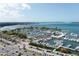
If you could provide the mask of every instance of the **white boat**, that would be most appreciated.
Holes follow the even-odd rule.
[[[79,51],[79,46],[78,46],[74,49],[77,50]]]
[[[69,47],[67,48],[71,47],[71,44],[70,44],[66,46]]]

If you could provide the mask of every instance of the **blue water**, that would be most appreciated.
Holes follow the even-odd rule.
[[[60,23],[54,22],[56,23],[52,22],[45,22],[47,23],[43,22],[38,22],[40,23],[36,22],[31,22],[33,23],[29,22],[25,22],[23,23],[24,22],[20,23],[16,22],[18,23],[12,22],[14,23],[0,23],[1,28],[2,27],[5,26],[8,26],[20,24],[24,24],[34,26],[41,27],[45,26],[43,27],[55,28],[56,28],[56,27],[61,29],[70,31],[71,32],[79,34],[79,23]],[[63,46],[66,46],[70,44],[72,45],[71,48],[77,48],[75,47],[79,46],[79,43],[67,40],[63,40]],[[54,40],[50,39],[52,40],[50,40],[45,43],[49,43],[50,45],[54,45],[54,43],[55,45]]]
[[[79,23],[38,23],[31,26],[35,26],[44,27],[42,26],[52,28],[57,28],[55,27],[65,30],[69,30],[67,31],[79,34]],[[70,49],[71,48],[75,49],[78,45],[79,47],[79,43],[77,42],[67,40],[63,40],[61,39],[63,42],[63,46],[66,46],[71,45]],[[45,43],[49,43],[51,45],[55,45],[57,43],[53,42],[56,40],[54,39],[50,39],[52,40],[49,40]],[[60,40],[59,39],[59,41],[60,41]]]
[[[6,22],[2,23],[1,21],[0,26],[0,27],[7,26],[20,24],[24,24],[34,26],[38,26],[42,27],[43,26],[51,28],[56,28],[57,27],[61,29],[68,30],[71,32],[73,32],[79,34],[79,23],[78,22],[76,23],[70,23],[58,22]]]
[[[75,49],[78,45],[79,47],[79,43],[74,41],[66,40],[62,40],[62,38],[61,41],[63,41],[62,43],[64,44],[62,46],[68,47],[66,46],[71,45],[70,48]],[[52,39],[45,42],[48,43],[52,46],[56,44],[57,43],[53,41],[60,41],[60,40],[54,39]]]
[[[43,26],[51,28],[56,28],[56,27],[61,29],[68,30],[71,32],[79,34],[79,23],[75,24],[77,23],[37,23],[31,26],[38,26],[42,27]]]

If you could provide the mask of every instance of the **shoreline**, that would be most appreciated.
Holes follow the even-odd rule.
[[[37,35],[37,33],[40,33],[40,35],[38,35],[39,37],[36,38],[36,39],[33,40],[37,40],[37,38],[39,38],[40,37],[41,39],[38,39],[38,42],[40,40],[46,41],[52,39],[52,38],[56,38],[56,39],[62,38],[63,37],[66,36],[66,33],[63,33],[62,31],[58,31],[58,32],[57,31],[55,35],[53,34],[53,32],[52,32],[48,29],[49,31],[46,30],[39,30],[36,33],[33,33]],[[44,52],[44,51],[42,52],[40,50],[37,50],[37,49],[32,49],[32,48],[29,48],[29,45],[21,42],[20,47],[21,45],[25,45],[25,48],[31,49],[30,51],[33,51],[33,50],[36,51],[37,50],[37,53],[40,53],[41,52],[42,55],[44,53],[45,55],[58,55],[54,52],[55,54],[52,54],[52,53],[47,53],[47,52]],[[6,35],[9,35],[7,33],[10,33],[9,31],[11,31],[11,30],[8,30],[8,32],[6,33]],[[67,47],[64,46],[65,48],[71,49],[71,48]],[[16,31],[12,29],[15,32],[18,31],[17,28]],[[23,27],[22,28],[20,27],[21,28],[21,31],[23,29]],[[46,44],[46,45],[50,45],[50,44]],[[20,32],[20,29],[19,29],[19,32]],[[26,30],[29,30],[29,29],[26,29]],[[51,35],[48,35],[48,34],[51,34]],[[66,40],[66,39],[63,39],[63,40]],[[22,49],[23,49],[23,46],[22,46]],[[16,27],[15,25],[14,27]],[[33,28],[32,30],[34,30]],[[21,33],[23,33],[22,31]],[[55,35],[57,35],[56,37]],[[38,52],[38,51],[40,51],[40,52]],[[17,38],[20,39],[20,38]],[[58,54],[61,55],[61,54]],[[41,33],[43,33],[41,34]],[[44,34],[42,35],[42,34]],[[16,36],[18,36],[16,35]],[[33,47],[31,46],[31,47]],[[24,52],[24,53],[26,53]],[[20,25],[19,25],[20,26]],[[23,26],[23,25],[22,26]],[[47,28],[46,28],[47,29]],[[41,32],[40,32],[41,31]],[[13,32],[12,32],[13,33]],[[28,32],[29,33],[29,32]],[[4,34],[4,33],[3,34]],[[15,33],[16,34],[16,33]],[[42,36],[41,35],[42,35]],[[44,36],[43,36],[44,35]],[[7,37],[6,37],[7,38]],[[12,37],[13,38],[13,37]],[[33,38],[32,38],[33,39]],[[15,39],[14,39],[15,40]],[[28,39],[29,40],[29,39]],[[73,40],[72,40],[73,41]],[[20,42],[20,41],[19,41]],[[28,42],[27,42],[28,43]],[[18,44],[18,43],[17,44]],[[27,45],[27,46],[26,46]],[[62,46],[61,46],[62,47]],[[66,54],[65,55],[66,55]]]

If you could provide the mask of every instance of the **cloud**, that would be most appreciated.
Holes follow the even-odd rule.
[[[31,6],[27,4],[22,4],[23,9],[26,8],[28,8],[30,11],[31,7]]]
[[[12,3],[14,4],[7,3],[3,4],[5,3],[1,3],[0,6],[0,18],[12,18],[21,17],[25,16],[21,13],[25,10],[30,10],[31,8],[32,7],[28,4],[24,3]]]

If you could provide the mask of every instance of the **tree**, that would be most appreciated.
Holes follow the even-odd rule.
[[[30,28],[31,29],[33,29],[32,25]]]
[[[69,53],[70,52],[69,49],[68,49],[61,47],[56,50],[63,52],[64,53]]]
[[[41,27],[42,30],[48,30],[50,28],[45,27]]]
[[[6,33],[9,31],[6,30],[1,32]]]
[[[19,56],[23,55],[22,54],[21,51],[18,55]]]

